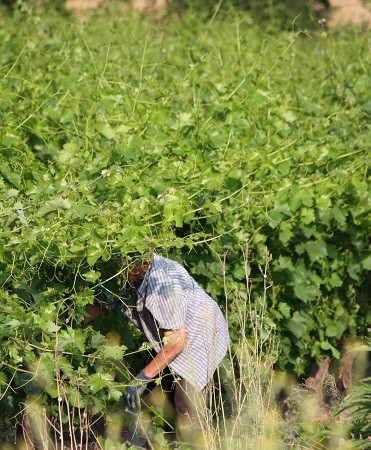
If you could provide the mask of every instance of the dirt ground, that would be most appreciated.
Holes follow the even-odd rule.
[[[369,28],[371,28],[371,8],[365,4],[362,0],[329,0],[330,8],[330,12],[327,24],[330,27],[341,25],[362,26]],[[103,0],[66,0],[66,8],[70,10],[74,10],[77,16],[81,16],[85,12],[99,7],[103,2]],[[148,13],[161,10],[166,4],[166,0],[132,0],[131,5],[136,9],[143,12]]]
[[[103,2],[103,0],[66,0],[66,7],[67,9],[76,11],[77,13],[95,9],[99,7]],[[132,0],[130,3],[133,8],[139,11],[147,12],[156,11],[162,8],[166,5],[166,0]]]
[[[330,27],[343,24],[346,25],[367,26],[369,29],[371,26],[371,12],[370,7],[368,7],[360,0],[330,0],[330,7],[332,8],[329,19],[328,24]]]

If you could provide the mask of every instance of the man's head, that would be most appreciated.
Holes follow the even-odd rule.
[[[145,261],[138,261],[129,267],[128,274],[128,282],[135,287],[138,288],[142,282],[148,269],[150,264],[149,261],[143,260]]]

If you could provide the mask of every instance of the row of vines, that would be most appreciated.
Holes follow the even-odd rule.
[[[371,315],[367,293],[371,263],[369,251],[370,209],[369,171],[370,119],[371,112],[368,35],[348,30],[328,35],[327,31],[267,33],[247,15],[231,11],[203,20],[187,14],[179,21],[160,21],[104,8],[81,23],[49,11],[47,16],[25,10],[9,12],[0,9],[0,396],[3,407],[14,410],[18,398],[31,393],[47,396],[55,413],[61,396],[67,396],[72,404],[85,404],[104,409],[106,402],[119,400],[123,390],[112,375],[112,360],[126,356],[131,369],[130,354],[137,346],[123,318],[109,317],[108,324],[122,333],[122,342],[112,344],[103,336],[108,327],[83,327],[85,308],[101,292],[112,297],[119,295],[124,280],[122,273],[130,255],[146,254],[150,249],[180,260],[225,310],[233,342],[238,338],[238,314],[247,291],[242,253],[248,249],[251,279],[257,281],[254,297],[258,303],[260,272],[268,250],[272,256],[269,276],[272,284],[264,327],[268,332],[274,329],[279,341],[278,366],[302,376],[321,355],[339,359],[342,341],[349,336],[367,336]]]

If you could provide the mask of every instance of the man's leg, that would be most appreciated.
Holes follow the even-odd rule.
[[[205,400],[203,394],[197,390],[185,380],[182,379],[176,382],[174,397],[174,404],[176,415],[176,435],[177,441],[186,443],[193,449],[207,449],[206,428],[206,409]]]
[[[155,444],[154,438],[156,433],[152,423],[154,414],[157,415],[157,426],[159,426],[162,420],[162,427],[167,438],[174,441],[175,419],[176,415],[174,405],[174,377],[167,368],[159,376],[160,382],[152,382],[148,385],[146,393],[142,398],[142,405],[141,420],[151,442]]]

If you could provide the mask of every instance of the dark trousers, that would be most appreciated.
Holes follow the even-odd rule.
[[[195,449],[205,449],[205,412],[202,393],[197,390],[185,380],[172,375],[170,370],[166,368],[159,376],[159,380],[148,385],[147,391],[143,397],[143,402],[149,412],[154,409],[163,411],[164,430],[168,430],[172,428],[175,432],[175,440],[179,442],[183,442]]]

